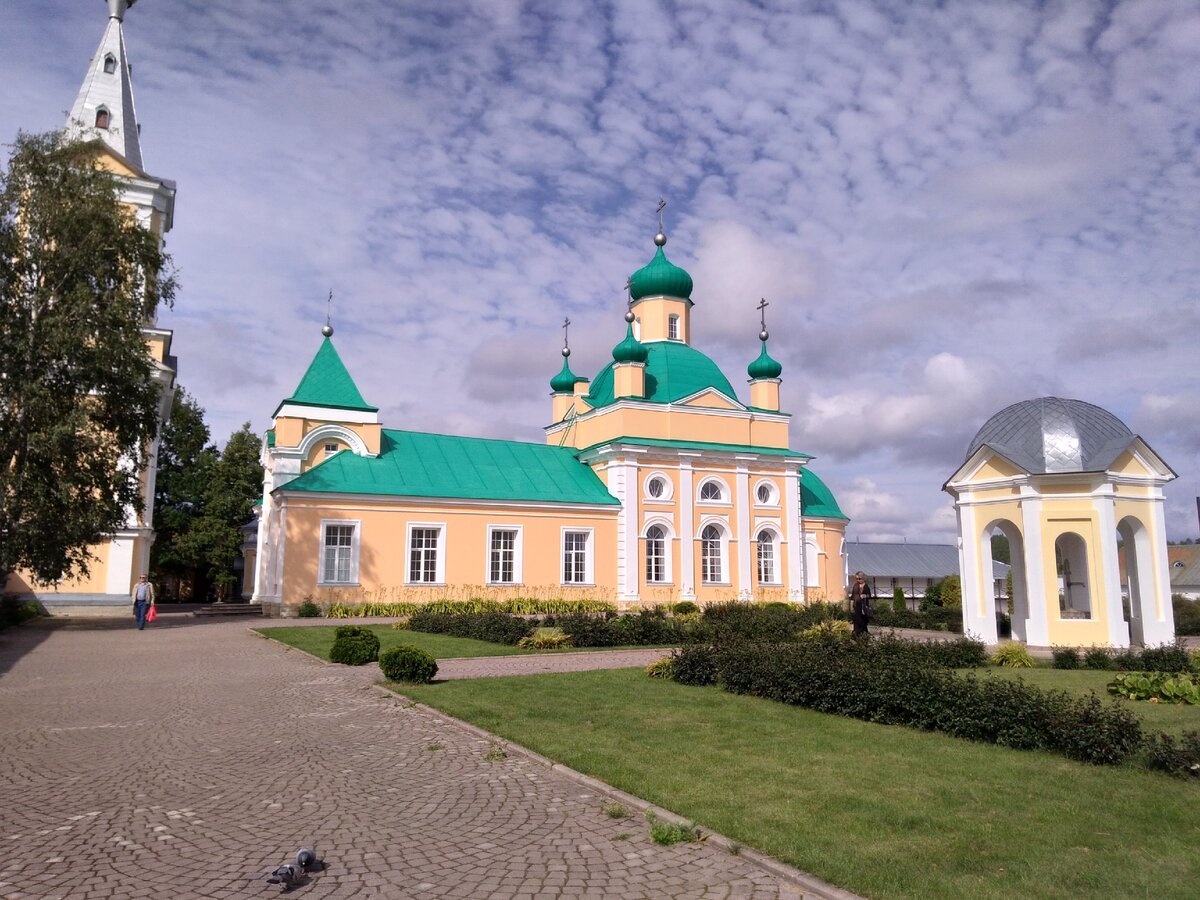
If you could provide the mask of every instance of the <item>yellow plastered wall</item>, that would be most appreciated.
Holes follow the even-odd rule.
[[[318,584],[322,521],[344,520],[360,522],[358,586],[329,586],[343,594],[385,602],[417,597],[428,599],[437,591],[427,584],[407,584],[409,525],[443,525],[444,584],[461,591],[462,586],[479,586],[479,595],[513,594],[513,588],[488,588],[488,526],[513,527],[521,529],[522,573],[517,596],[584,596],[610,600],[615,597],[616,547],[616,512],[560,509],[533,510],[516,506],[464,506],[364,504],[356,506],[291,497],[287,501],[286,547],[282,594],[284,606],[295,606],[306,596],[324,589]],[[594,585],[562,585],[562,529],[592,529]]]
[[[614,384],[614,396],[618,398],[641,398],[645,396],[645,365],[638,363],[616,363],[613,368]]]
[[[244,597],[250,597],[253,593],[254,587],[257,555],[255,550],[245,550],[244,555],[245,564],[241,588],[241,595]]]
[[[110,545],[106,542],[89,546],[88,550],[94,558],[89,567],[89,572],[86,576],[68,577],[56,585],[39,584],[30,573],[20,570],[11,574],[5,584],[4,591],[22,594],[37,590],[64,593],[102,594],[107,592],[107,583]]]
[[[1098,515],[1091,503],[1080,501],[1048,501],[1043,508],[1041,519],[1044,567],[1042,588],[1046,599],[1048,635],[1051,644],[1073,646],[1108,645],[1107,599],[1099,550],[1100,540]],[[1077,533],[1087,543],[1087,573],[1090,596],[1091,619],[1065,619],[1061,617],[1058,599],[1058,577],[1055,565],[1055,542],[1062,534]]]
[[[349,423],[333,419],[308,419],[289,416],[280,416],[274,420],[275,438],[275,448],[298,447],[305,436],[314,429],[327,424],[335,424],[355,433],[361,438],[371,454],[380,453],[382,426],[376,423]],[[317,443],[320,449],[313,451],[323,460],[323,448],[324,440]],[[307,467],[313,463],[315,457],[310,453]],[[344,443],[334,438],[329,438],[330,442]]]
[[[170,342],[171,338],[169,334],[163,334],[151,333],[146,335],[146,342],[149,355],[155,360],[159,362],[164,362],[169,352]]]
[[[804,521],[804,531],[806,536],[814,538],[818,547],[817,574],[819,586],[806,588],[807,602],[839,602],[845,599],[847,587],[845,580],[845,565],[841,555],[844,543],[846,521],[835,519],[817,519],[806,517]]]
[[[784,449],[788,447],[788,422],[764,420],[750,413],[734,411],[724,414],[693,412],[681,407],[656,409],[647,407],[606,409],[574,422],[570,425],[566,440],[566,446],[583,448],[621,437],[635,437],[696,442],[739,444]],[[547,433],[547,443],[558,445],[563,438],[562,430]]]
[[[669,340],[669,320],[672,315],[678,316],[679,333],[676,340],[685,343],[690,342],[690,314],[691,302],[684,300],[659,297],[638,301],[633,305],[633,310],[638,320],[640,328],[639,340],[644,341]]]
[[[780,383],[776,380],[754,380],[750,386],[750,405],[760,409],[780,410]]]

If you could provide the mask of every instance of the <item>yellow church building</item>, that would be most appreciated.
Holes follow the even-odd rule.
[[[245,588],[269,615],[293,616],[301,601],[413,600],[446,596],[591,598],[610,600],[625,608],[683,601],[774,600],[797,602],[842,598],[845,584],[844,537],[847,520],[827,488],[808,467],[811,456],[789,449],[789,416],[780,406],[781,365],[770,356],[764,318],[759,355],[748,365],[749,399],[744,403],[716,363],[691,344],[692,278],[663,253],[667,239],[660,227],[652,260],[630,277],[625,332],[607,365],[590,381],[571,372],[567,345],[561,371],[551,379],[551,419],[542,444],[388,429],[377,407],[365,401],[335,348],[330,327],[294,393],[277,405],[264,445],[264,492],[253,552],[248,553]]]
[[[65,131],[91,148],[98,166],[116,176],[120,200],[139,223],[161,238],[173,225],[176,188],[174,182],[147,173],[144,164],[123,29],[124,14],[135,0],[108,0],[108,19],[99,44],[88,65],[82,84],[65,122]],[[154,535],[152,518],[158,439],[148,450],[149,465],[139,473],[144,510],[141,515],[130,509],[125,526],[88,549],[94,558],[88,575],[75,577],[53,585],[41,585],[19,571],[8,578],[4,591],[38,599],[50,612],[101,613],[129,605],[130,590],[140,574],[147,572]],[[160,389],[159,421],[168,419],[175,391],[176,360],[171,351],[173,333],[152,319],[142,329],[153,365],[151,376]]]

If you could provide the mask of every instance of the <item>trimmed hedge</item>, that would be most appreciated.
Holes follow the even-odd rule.
[[[1147,741],[1147,756],[1146,763],[1150,768],[1166,772],[1179,777],[1200,778],[1200,731],[1190,730],[1184,732],[1179,742],[1173,736],[1160,732],[1151,735]]]
[[[330,651],[330,660],[337,663],[357,666],[379,660],[380,640],[370,629],[360,626],[340,626],[335,629],[335,638]]]
[[[428,652],[412,646],[401,645],[390,648],[382,653],[379,658],[379,665],[385,677],[391,681],[414,683],[429,683],[437,673],[438,667],[434,658]]]
[[[1172,599],[1176,634],[1180,636],[1191,635],[1200,635],[1200,601],[1189,600],[1180,594],[1173,594]]]
[[[884,638],[866,641],[812,640],[799,643],[754,643],[684,648],[674,656],[675,681],[686,684],[718,683],[727,690],[873,722],[904,725],[1013,748],[1051,750],[1080,761],[1111,765],[1125,760],[1141,746],[1140,720],[1118,704],[1105,705],[1094,695],[1080,699],[1061,691],[1043,691],[1019,681],[960,675],[933,661],[936,645]]]
[[[508,645],[517,645],[520,640],[533,634],[537,623],[519,617],[500,612],[466,613],[442,613],[422,610],[411,615],[410,626],[413,631],[439,633]]]
[[[456,614],[495,612],[518,615],[540,615],[573,612],[590,612],[594,613],[615,612],[616,606],[608,601],[590,600],[517,598],[502,601],[477,599],[462,601],[433,601],[425,603],[403,602],[366,602],[355,604],[336,602],[329,604],[325,615],[331,618],[344,618],[374,616],[387,617],[409,616],[421,612]]]

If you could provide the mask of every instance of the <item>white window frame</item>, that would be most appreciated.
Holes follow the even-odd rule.
[[[445,522],[408,522],[406,530],[404,565],[405,584],[421,586],[430,585],[445,585],[445,567],[447,551],[446,526]],[[437,542],[434,551],[434,581],[416,580],[412,579],[412,553],[413,532],[418,529],[433,530],[437,532]]]
[[[767,479],[761,479],[755,484],[753,492],[754,504],[761,507],[779,507],[779,490],[775,483]],[[764,487],[768,488],[769,494],[768,499],[764,501],[759,499],[759,490]]]
[[[775,528],[768,526],[760,526],[755,530],[754,539],[755,555],[754,553],[755,573],[759,584],[766,586],[778,586],[783,585],[781,559],[781,536]],[[771,556],[772,577],[768,580],[762,579],[760,551],[762,542],[758,538],[765,533],[771,538],[766,543],[770,546]]]
[[[701,567],[701,581],[702,585],[719,586],[726,586],[731,584],[729,566],[729,532],[727,527],[721,520],[707,520],[702,522],[697,537],[700,543],[698,557]],[[706,558],[704,550],[705,539],[704,535],[709,527],[716,529],[719,535],[718,542],[718,560],[720,567],[717,580],[706,577]]]
[[[361,534],[361,521],[348,519],[321,519],[318,535],[318,563],[317,584],[336,586],[355,585],[359,583],[359,565]],[[347,580],[331,580],[326,577],[328,573],[326,565],[326,545],[327,529],[332,526],[343,526],[352,528],[349,559],[349,570]]]
[[[712,475],[702,479],[696,487],[696,503],[731,506],[731,498],[732,494],[728,485],[720,476]],[[719,498],[702,498],[706,485],[716,484],[720,492]]]
[[[324,442],[323,450],[324,458],[327,459],[337,454],[342,449],[337,442],[332,441]]]
[[[668,314],[668,340],[679,341],[680,339],[679,332],[680,316],[677,314]]]
[[[496,585],[503,586],[523,584],[523,526],[510,524],[489,524],[487,530],[487,542],[485,566],[485,583],[489,585]],[[492,558],[493,550],[492,543],[493,535],[497,532],[515,532],[513,551],[512,572],[512,581],[498,581],[492,579]]]
[[[645,500],[652,503],[669,502],[673,501],[674,487],[673,482],[664,472],[658,471],[652,471],[645,478],[643,484],[643,495]],[[663,493],[658,497],[654,497],[650,492],[650,485],[656,479],[662,480],[663,486]]]
[[[571,527],[563,526],[560,531],[560,542],[559,565],[560,583],[565,586],[594,586],[595,582],[594,573],[594,528],[588,527]],[[584,549],[584,581],[566,580],[566,543],[568,534],[586,534]]]
[[[674,533],[669,523],[660,519],[653,519],[645,524],[642,533],[643,552],[642,556],[643,566],[642,572],[644,581],[648,585],[660,586],[673,584],[673,568],[672,547],[674,539]],[[662,531],[662,571],[663,577],[659,580],[652,580],[649,576],[649,530],[656,527]]]

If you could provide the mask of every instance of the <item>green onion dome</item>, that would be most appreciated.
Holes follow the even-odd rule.
[[[554,393],[573,393],[575,384],[579,381],[583,380],[581,376],[576,376],[570,369],[568,360],[564,353],[564,363],[561,371],[550,380],[550,384],[551,388]]]
[[[648,357],[648,352],[645,346],[633,336],[632,322],[627,324],[627,334],[624,340],[615,346],[612,353],[614,361],[618,363],[645,363]]]
[[[751,379],[775,379],[780,377],[782,370],[781,364],[770,356],[767,351],[767,343],[763,339],[761,353],[748,367],[747,371]]]
[[[660,234],[654,242],[658,244],[654,258],[645,266],[633,273],[629,280],[630,298],[635,301],[650,296],[665,296],[689,300],[693,285],[692,278],[687,271],[671,263],[666,257],[663,249],[666,239]]]

